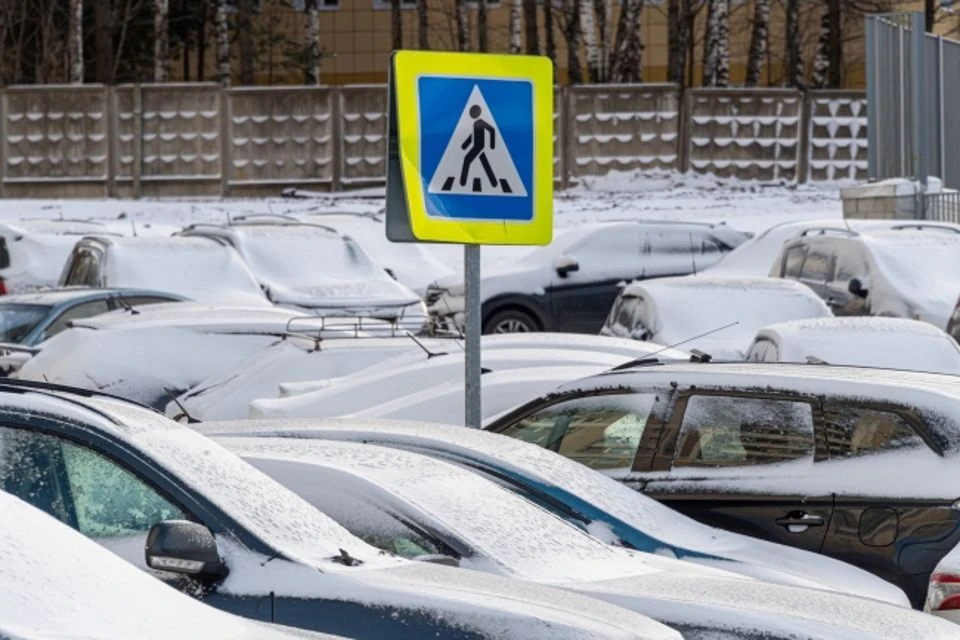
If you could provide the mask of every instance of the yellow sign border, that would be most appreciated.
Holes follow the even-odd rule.
[[[393,79],[396,99],[398,140],[404,187],[412,233],[420,241],[467,244],[525,245],[546,245],[551,242],[553,231],[553,113],[554,107],[552,62],[546,57],[529,56],[410,51],[397,51],[393,57]],[[529,221],[486,221],[446,219],[429,216],[426,209],[424,179],[420,174],[420,152],[419,107],[416,86],[419,77],[435,75],[463,78],[527,80],[532,83],[534,122],[533,177],[533,218]]]

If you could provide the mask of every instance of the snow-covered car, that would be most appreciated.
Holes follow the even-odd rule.
[[[742,360],[757,331],[766,325],[789,320],[831,317],[831,313],[822,300],[805,287],[794,282],[765,277],[703,276],[695,278],[688,277],[666,278],[632,283],[624,288],[609,311],[607,320],[600,332],[603,335],[627,338],[667,345],[680,345],[685,349],[701,351],[719,359]]]
[[[428,423],[343,418],[322,420],[253,420],[195,425],[200,432],[213,437],[224,436],[334,440],[374,444],[407,450],[456,463],[495,481],[612,544],[664,556],[678,558],[771,583],[824,589],[905,606],[908,602],[902,590],[862,569],[818,554],[703,525],[659,503],[604,474],[534,444],[475,429]]]
[[[247,418],[251,401],[278,397],[282,399],[331,388],[346,389],[349,382],[371,376],[382,381],[399,377],[383,373],[462,353],[460,340],[439,337],[358,339],[327,339],[320,345],[305,337],[293,336],[255,353],[237,365],[196,385],[167,406],[166,414],[172,418],[202,421]],[[491,335],[481,337],[483,354],[505,351],[551,350],[550,361],[558,362],[565,352],[575,352],[591,361],[605,361],[603,354],[619,357],[621,362],[646,357],[655,352],[659,360],[689,360],[690,354],[677,350],[665,350],[647,343],[579,334],[536,333]],[[382,401],[384,392],[397,395],[391,381],[389,387],[378,385],[368,389],[372,398]],[[458,358],[460,370],[452,372],[440,382],[462,375],[463,358]],[[429,382],[417,379],[417,391],[430,386]]]
[[[549,448],[610,475],[702,522],[825,554],[862,567],[903,588],[917,608],[922,605],[929,575],[938,560],[960,541],[960,511],[954,509],[960,484],[960,378],[948,375],[839,366],[739,362],[723,364],[678,363],[640,366],[609,372],[564,385],[490,423],[487,429]]]
[[[638,614],[590,598],[540,585],[399,558],[368,545],[291,492],[206,437],[146,409],[122,401],[89,394],[0,383],[1,439],[6,457],[0,476],[4,490],[52,515],[132,563],[216,608],[281,624],[361,639],[448,637],[453,638],[577,639],[598,638],[679,640],[679,633]]]
[[[143,288],[167,292],[201,302],[269,307],[271,303],[264,295],[255,277],[238,253],[225,243],[206,238],[170,237],[111,237],[99,235],[85,237],[79,240],[67,259],[60,278],[60,286]]]
[[[461,372],[457,377],[431,388],[422,389],[378,404],[361,406],[363,398],[354,391],[341,392],[331,387],[331,394],[325,394],[323,390],[277,400],[261,399],[250,403],[249,418],[280,417],[332,417],[346,415],[362,418],[375,418],[425,421],[461,425],[465,424],[464,383]],[[485,423],[512,409],[569,381],[595,374],[609,367],[601,365],[530,367],[489,372],[481,376],[481,419]],[[316,401],[321,395],[327,402]]]
[[[423,328],[427,318],[425,305],[418,295],[392,277],[351,238],[326,225],[268,216],[264,217],[248,217],[232,221],[230,225],[195,224],[185,229],[179,236],[207,238],[232,246],[242,257],[258,280],[267,297],[275,304],[304,310],[321,315],[365,316],[398,321],[401,326],[416,332]]]
[[[742,576],[670,558],[613,547],[502,486],[467,469],[411,452],[358,443],[254,438],[218,438],[218,442],[314,505],[360,538],[384,550],[411,559],[436,558],[456,566],[560,587],[631,609],[678,630],[686,639],[739,640],[750,638],[769,640],[835,640],[851,632],[861,638],[952,637],[955,631],[948,625],[904,608],[824,591],[761,583]]]
[[[960,344],[960,298],[959,296],[947,326],[946,331],[952,337]]]
[[[481,283],[482,329],[484,333],[507,333],[541,331],[597,333],[619,290],[618,285],[624,281],[695,273],[713,265],[723,254],[747,239],[748,235],[722,225],[644,221],[585,224],[560,231],[550,245],[530,252],[515,260],[498,263],[483,271]],[[455,276],[443,280],[428,289],[426,299],[429,311],[441,326],[453,329],[463,326],[464,294],[462,278]]]
[[[900,318],[858,317],[845,317],[794,321],[772,324],[760,330],[749,348],[746,359],[755,362],[820,362],[839,365],[848,365],[919,371],[960,375],[960,347],[950,335],[928,323]]]
[[[926,600],[924,604],[924,611],[960,625],[960,547],[957,547],[941,559],[935,568],[930,578]]]
[[[785,244],[771,268],[770,276],[800,281],[823,298],[837,316],[886,316],[922,320],[942,329],[946,329],[960,291],[960,230],[920,225],[881,231],[820,230],[807,232]]]
[[[20,640],[46,640],[50,638],[77,638],[159,640],[174,638],[200,637],[210,640],[308,640],[334,637],[255,621],[222,612],[169,588],[49,515],[6,492],[0,491],[0,603],[0,637]]]
[[[768,275],[784,243],[808,231],[833,230],[870,231],[926,228],[960,231],[960,225],[942,222],[871,219],[845,219],[838,218],[787,222],[775,225],[741,244],[721,258],[716,264],[705,271],[706,275],[743,276],[764,276]]]

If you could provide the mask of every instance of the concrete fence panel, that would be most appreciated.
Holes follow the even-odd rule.
[[[331,187],[334,180],[333,97],[330,88],[249,88],[233,89],[228,92],[229,134],[229,171],[228,190],[231,195],[276,194],[282,187],[299,185],[306,188]]]
[[[5,196],[28,196],[38,190],[57,196],[95,196],[104,194],[109,172],[109,120],[106,89],[101,86],[77,87],[11,87],[4,91],[2,97],[2,153],[1,188]]]
[[[569,91],[570,140],[568,144],[569,160],[565,167],[572,177],[601,176],[611,171],[648,170],[671,170],[677,168],[678,152],[679,114],[677,88],[673,85],[597,85],[572,87]]]
[[[808,97],[809,119],[808,127],[809,153],[807,179],[811,181],[866,180],[868,173],[867,101],[863,92],[831,91],[812,91]]]
[[[387,90],[385,85],[341,87],[339,111],[341,120],[340,153],[341,164],[340,184],[344,186],[374,185],[383,183],[386,172],[385,158],[386,150]]]
[[[804,101],[801,93],[790,90],[750,89],[698,89],[689,92],[687,99],[689,167],[696,172],[766,182],[796,182],[800,175],[802,118]]]

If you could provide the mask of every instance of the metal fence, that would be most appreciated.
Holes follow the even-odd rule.
[[[382,185],[385,173],[386,89],[379,85],[307,88],[222,88],[207,83],[133,86],[35,86],[0,89],[0,197],[36,197],[247,196],[277,194],[283,187],[295,185],[324,191]],[[754,89],[697,89],[682,95],[677,86],[665,84],[557,87],[555,111],[555,167],[557,184],[563,187],[614,171],[689,171],[770,183],[865,179],[868,170],[866,95],[857,92]]]
[[[927,176],[939,176],[947,188],[960,188],[960,111],[956,108],[960,101],[960,42],[926,33],[923,13],[869,16],[866,23],[867,69],[867,92],[869,107],[869,177],[876,179],[911,177],[925,181]]]

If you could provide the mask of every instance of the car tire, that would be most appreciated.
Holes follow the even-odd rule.
[[[528,313],[518,309],[505,309],[494,313],[484,322],[483,329],[483,334],[492,334],[536,332],[540,331],[539,327],[535,319]]]

